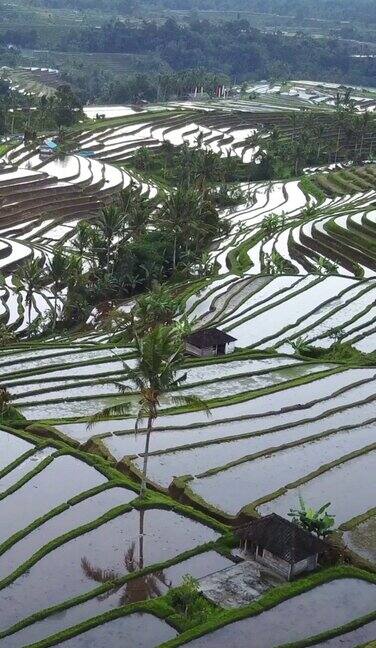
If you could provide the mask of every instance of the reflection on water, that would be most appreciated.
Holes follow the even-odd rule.
[[[139,571],[144,568],[144,544],[145,540],[144,525],[145,510],[139,511],[139,523],[138,554],[136,550],[136,543],[134,540],[125,551],[123,557],[124,568],[125,574],[111,569],[103,569],[90,562],[86,556],[82,557],[81,562],[81,567],[86,577],[89,579],[102,584],[112,581],[120,580],[126,574],[131,574]],[[128,581],[124,584],[118,586],[99,596],[98,600],[103,601],[112,596],[114,593],[119,592],[119,600],[118,605],[123,606],[127,604],[139,602],[162,595],[164,591],[172,586],[172,580],[168,581],[162,569]]]

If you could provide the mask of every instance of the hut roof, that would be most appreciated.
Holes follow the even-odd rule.
[[[194,346],[198,348],[208,348],[219,345],[229,343],[235,341],[235,338],[228,334],[216,328],[210,328],[206,329],[203,329],[192,333],[187,336],[186,341]]]
[[[325,543],[313,535],[296,524],[274,513],[267,516],[257,519],[251,521],[247,524],[237,529],[237,534],[242,540],[246,540],[254,543],[262,547],[268,551],[291,564],[298,562],[323,551],[325,547]]]

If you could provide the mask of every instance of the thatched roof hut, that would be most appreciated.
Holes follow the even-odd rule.
[[[255,559],[281,574],[289,580],[302,572],[311,571],[317,567],[318,557],[325,549],[325,543],[318,538],[294,523],[274,513],[267,516],[253,520],[236,530],[237,535],[246,551],[250,551],[254,555]]]

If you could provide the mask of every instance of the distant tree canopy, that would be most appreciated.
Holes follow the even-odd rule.
[[[111,20],[100,27],[80,26],[57,33],[53,40],[53,44],[46,42],[42,32],[21,26],[3,34],[3,43],[12,42],[24,47],[39,47],[68,52],[121,53],[141,56],[145,54],[156,57],[171,70],[180,71],[199,67],[211,72],[225,74],[238,80],[274,77],[285,78],[292,77],[331,80],[349,83],[374,84],[376,76],[376,59],[353,59],[346,43],[330,38],[315,39],[303,34],[288,36],[280,32],[266,33],[251,27],[247,20],[220,22],[210,22],[206,20],[193,20],[186,24],[180,24],[170,18],[164,22]]]
[[[174,10],[193,10],[238,11],[296,16],[299,15],[308,18],[323,18],[350,21],[354,19],[365,23],[376,22],[376,8],[374,0],[328,0],[290,0],[237,0],[235,4],[232,0],[138,0],[139,7],[152,8],[159,7]]]
[[[250,12],[283,16],[290,16],[308,19],[324,19],[351,22],[355,20],[368,25],[376,21],[376,8],[374,0],[321,0],[270,0],[237,0],[235,4],[232,0],[106,0],[105,4],[102,0],[26,0],[25,5],[36,7],[42,6],[54,9],[97,10],[107,14],[116,13],[125,15],[134,13],[143,14],[148,11],[164,9],[186,11],[202,11],[206,10],[240,12]]]
[[[84,11],[89,10],[104,10],[104,4],[103,0],[29,0],[28,5],[37,7],[40,6],[54,8],[72,9]],[[138,6],[137,0],[106,0],[105,12],[116,12],[122,14],[132,14]]]

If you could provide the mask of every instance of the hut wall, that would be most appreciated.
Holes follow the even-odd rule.
[[[228,354],[233,353],[235,350],[235,342],[230,342],[226,345],[226,349],[225,353]]]
[[[261,555],[260,547],[256,558],[265,565],[289,580],[291,568],[290,564],[286,561],[276,556],[268,551],[264,549]]]
[[[207,357],[216,356],[217,354],[217,347],[207,348],[200,348],[193,345],[187,342],[186,343],[186,351],[190,354],[199,357]]]
[[[303,572],[308,571],[312,571],[316,569],[317,565],[317,555],[313,555],[308,557],[308,558],[294,564],[291,571],[291,576],[295,576]]]

